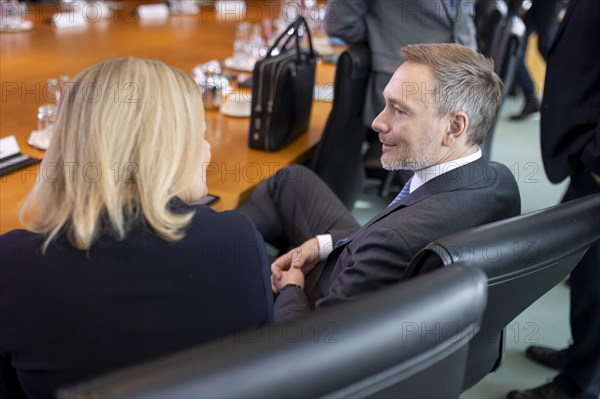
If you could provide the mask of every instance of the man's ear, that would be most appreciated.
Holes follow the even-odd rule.
[[[461,139],[463,136],[466,137],[466,132],[468,128],[469,122],[468,116],[464,112],[460,111],[459,112],[455,112],[450,115],[450,120],[448,125],[448,129],[444,138],[444,144],[448,146]]]

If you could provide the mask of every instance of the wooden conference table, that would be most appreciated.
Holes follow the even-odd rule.
[[[2,86],[0,108],[0,137],[12,135],[16,137],[22,153],[40,158],[45,154],[26,143],[31,131],[37,128],[37,108],[44,102],[43,93],[47,79],[67,75],[72,77],[82,70],[101,61],[116,57],[132,56],[160,60],[190,73],[195,65],[214,59],[223,60],[231,55],[237,19],[244,17],[219,16],[211,6],[202,6],[198,15],[169,16],[166,20],[141,21],[130,13],[135,9],[135,3],[123,3],[123,9],[109,18],[98,20],[89,17],[89,23],[83,27],[58,28],[46,22],[58,8],[54,5],[29,6],[28,17],[35,24],[31,31],[12,33],[0,33],[0,78]],[[249,119],[225,116],[216,111],[207,111],[207,139],[212,145],[212,161],[207,173],[208,191],[221,197],[220,202],[212,207],[218,210],[235,209],[261,181],[288,164],[306,160],[318,142],[331,106],[328,102],[314,101],[309,130],[286,148],[274,153],[252,150],[247,147]],[[0,234],[21,227],[18,217],[20,204],[40,174],[40,164],[0,177]],[[324,84],[333,85],[334,66],[320,63],[317,69],[317,82]],[[256,3],[244,18],[253,23],[273,12],[272,1],[268,10],[260,8],[262,3]]]

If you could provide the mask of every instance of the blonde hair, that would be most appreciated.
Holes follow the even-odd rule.
[[[31,231],[46,235],[43,252],[60,233],[67,233],[69,239],[75,247],[84,250],[89,248],[100,233],[107,232],[119,239],[123,239],[134,224],[144,223],[160,236],[169,241],[179,241],[184,235],[184,230],[194,213],[173,212],[168,204],[176,195],[184,198],[194,185],[203,184],[197,181],[197,170],[201,165],[205,125],[203,105],[198,88],[190,76],[161,62],[132,58],[121,58],[100,63],[80,73],[66,88],[60,102],[51,143],[42,163],[40,178],[27,198],[21,211],[22,221]]]
[[[437,102],[437,113],[439,117],[460,111],[465,112],[469,118],[468,144],[482,144],[488,131],[495,118],[502,101],[503,83],[494,70],[493,61],[463,45],[455,44],[413,44],[400,49],[400,56],[405,60],[429,67],[438,82],[435,91]]]

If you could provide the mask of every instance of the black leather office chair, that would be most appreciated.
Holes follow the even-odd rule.
[[[336,68],[333,105],[318,146],[314,155],[309,165],[333,191],[347,208],[351,209],[364,184],[364,171],[361,160],[361,147],[366,135],[367,129],[362,122],[362,111],[370,67],[370,52],[367,44],[357,44],[352,46],[340,55]]]
[[[498,48],[502,37],[502,33],[507,21],[508,7],[505,1],[501,0],[494,0],[490,1],[481,1],[476,4],[476,36],[479,51],[488,58],[493,58]]]
[[[526,35],[526,27],[522,20],[516,16],[511,17],[513,18],[508,19],[501,38],[500,43],[494,57],[494,67],[495,71],[504,83],[504,90],[502,98],[504,99],[508,93],[514,81],[518,65],[519,56],[523,51],[525,45]],[[497,122],[497,117],[488,131],[486,138],[481,148],[484,155],[487,159],[490,159],[491,151],[491,146]]]
[[[488,276],[488,304],[484,314],[482,328],[470,345],[464,388],[469,388],[499,366],[503,355],[503,329],[519,314],[568,275],[592,244],[600,238],[600,193],[534,212],[471,229],[442,238],[429,244],[417,254],[411,263],[408,274],[413,276],[458,262],[480,267]]]
[[[63,399],[74,398],[268,398],[366,397],[418,398],[457,398],[460,392],[469,340],[479,328],[486,297],[486,281],[484,273],[477,269],[458,265],[431,273],[391,288],[311,315],[294,323],[266,327],[95,379],[60,391],[58,397]]]

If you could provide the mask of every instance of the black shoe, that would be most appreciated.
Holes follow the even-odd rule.
[[[507,394],[507,399],[572,399],[572,397],[563,392],[553,381],[538,387],[527,390],[523,390],[519,391],[515,390],[512,391]]]
[[[526,352],[526,356],[530,359],[538,363],[550,368],[560,370],[565,366],[566,362],[566,357],[568,348],[558,350],[542,346],[532,345],[527,348]]]
[[[510,120],[516,121],[525,119],[526,118],[531,115],[540,111],[540,104],[538,100],[534,98],[535,99],[531,99],[527,100],[525,105],[521,112],[518,114],[510,116]]]

